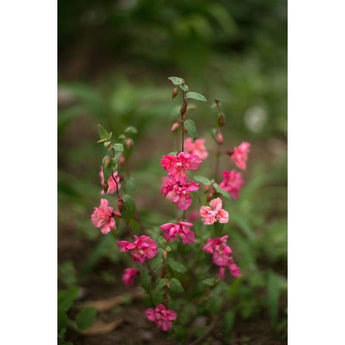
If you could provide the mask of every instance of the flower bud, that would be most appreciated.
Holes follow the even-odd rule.
[[[171,128],[171,132],[175,132],[179,127],[180,125],[179,121],[178,121],[174,123]]]
[[[127,138],[126,141],[126,145],[127,149],[130,149],[132,145],[132,140],[129,138]]]
[[[172,91],[172,98],[174,99],[178,94],[178,87],[175,87]]]
[[[107,167],[110,165],[111,161],[111,157],[109,156],[107,156],[104,161],[104,166]]]
[[[124,159],[123,152],[119,158],[119,162],[120,166],[124,166],[123,165],[125,161],[125,157]]]
[[[221,113],[218,118],[218,123],[220,127],[223,127],[225,123],[225,117],[223,113]]]
[[[186,103],[183,103],[181,106],[180,110],[180,114],[183,115],[185,114],[187,107]]]
[[[168,259],[167,258],[168,253],[166,249],[165,251],[164,249],[163,254],[164,259]]]
[[[121,197],[118,201],[118,208],[119,212],[121,212],[123,207],[123,200]]]
[[[223,136],[220,130],[218,128],[217,137],[216,135],[216,140],[219,145],[223,144]]]

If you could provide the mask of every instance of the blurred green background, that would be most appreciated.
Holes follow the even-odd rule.
[[[240,199],[231,206],[230,217],[232,224],[231,246],[246,277],[234,293],[236,318],[252,324],[264,321],[261,327],[270,333],[271,341],[286,337],[287,213],[287,17],[286,0],[207,1],[203,0],[156,1],[150,0],[98,0],[58,0],[58,38],[59,60],[58,112],[59,264],[59,287],[64,288],[73,285],[80,285],[86,288],[89,297],[104,297],[103,285],[113,294],[118,285],[123,264],[115,246],[102,238],[90,222],[90,214],[99,201],[98,169],[102,156],[102,147],[97,146],[97,122],[117,135],[128,125],[136,126],[139,131],[130,165],[136,185],[135,194],[136,202],[147,224],[157,225],[173,214],[170,205],[164,202],[159,192],[161,176],[165,175],[159,163],[161,156],[176,149],[176,138],[169,132],[177,114],[176,107],[180,102],[179,98],[171,100],[172,85],[166,77],[174,75],[183,77],[192,90],[203,93],[210,102],[197,105],[191,116],[197,124],[200,136],[206,137],[206,145],[210,153],[209,165],[213,164],[212,155],[215,149],[209,130],[215,126],[216,114],[210,107],[214,98],[220,98],[227,122],[224,129],[225,147],[231,149],[242,141],[252,142],[248,168],[244,175],[245,184]],[[224,157],[222,164],[223,169],[230,169],[228,158]],[[93,290],[95,283],[100,289]]]

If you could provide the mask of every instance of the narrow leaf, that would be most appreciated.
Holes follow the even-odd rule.
[[[200,101],[207,102],[207,101],[206,97],[199,93],[190,91],[191,92],[187,92],[185,97],[191,99],[192,99]]]
[[[178,77],[174,76],[172,76],[168,78],[175,86],[179,86],[184,83],[184,82],[183,78]]]
[[[196,181],[196,182],[203,183],[204,185],[208,185],[212,184],[212,181],[205,177],[201,176],[196,176],[192,179]]]

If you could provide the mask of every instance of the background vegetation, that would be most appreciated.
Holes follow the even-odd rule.
[[[230,243],[245,277],[228,287],[232,300],[231,313],[225,314],[217,332],[204,341],[231,339],[234,343],[277,344],[286,342],[286,234],[287,202],[286,149],[287,145],[286,72],[286,2],[279,0],[208,1],[204,0],[155,1],[147,0],[92,1],[88,0],[59,0],[59,113],[58,117],[59,145],[59,288],[63,289],[78,286],[81,300],[106,298],[126,292],[121,280],[121,273],[126,263],[109,236],[101,236],[90,222],[90,214],[99,201],[99,188],[98,170],[102,150],[97,144],[97,123],[101,123],[116,135],[129,125],[137,127],[139,132],[135,142],[135,150],[130,162],[137,204],[145,222],[154,225],[161,224],[172,215],[172,210],[159,193],[160,179],[164,172],[159,163],[161,155],[176,150],[176,141],[170,130],[179,100],[171,101],[171,84],[166,78],[171,75],[182,76],[193,89],[207,96],[210,102],[205,105],[198,103],[193,116],[201,136],[205,137],[211,160],[214,147],[209,133],[215,122],[215,112],[209,107],[216,96],[221,100],[227,123],[224,129],[225,146],[231,149],[243,139],[252,143],[248,168],[244,176],[245,184],[240,198],[230,209]],[[141,338],[130,340],[131,330],[150,329],[151,324],[130,324],[125,315],[141,315],[145,307],[139,302],[128,301],[126,305],[116,308],[104,318],[121,317],[126,321],[110,334],[97,336],[96,344],[107,344],[115,337],[124,344],[141,344],[150,336],[144,332]],[[92,340],[67,332],[64,338],[77,344],[93,344]],[[181,338],[192,336],[199,330],[192,326]],[[166,338],[156,333],[157,343],[168,344]],[[223,168],[229,167],[224,157]]]

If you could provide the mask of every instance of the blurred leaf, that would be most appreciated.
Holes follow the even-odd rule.
[[[190,136],[194,139],[196,139],[198,135],[195,123],[193,120],[189,119],[188,119],[184,121],[184,125],[187,131],[189,136]]]
[[[135,135],[139,132],[138,131],[135,127],[131,126],[128,126],[124,131],[125,134],[128,135]]]
[[[124,148],[122,144],[120,143],[115,143],[113,146],[113,147],[116,153],[117,152],[123,152],[124,150]]]
[[[140,279],[141,286],[147,291],[149,291],[151,286],[151,278],[149,272],[146,270],[141,270]]]
[[[223,196],[228,199],[232,199],[229,193],[224,190],[216,183],[213,184],[213,185],[216,191]]]
[[[206,97],[199,93],[190,91],[186,93],[185,97],[189,99],[199,100],[200,101],[207,102],[207,101]]]
[[[63,311],[68,311],[71,307],[72,306],[75,299],[77,298],[79,289],[77,288],[79,287],[71,287],[67,290],[59,290],[58,293],[58,308]]]
[[[90,307],[88,308],[87,308],[78,313],[76,317],[76,323],[79,329],[84,330],[88,328],[92,325],[97,312],[96,313],[96,309],[94,307]]]
[[[205,177],[201,176],[195,176],[194,175],[193,180],[197,182],[202,183],[205,185],[209,185],[212,184],[212,181]]]
[[[98,124],[97,127],[98,127],[98,131],[100,139],[106,141],[110,139],[112,135],[111,131],[110,133],[107,132],[102,125]],[[100,141],[99,141],[97,142],[102,142]]]
[[[272,325],[276,325],[278,320],[279,303],[280,291],[280,280],[275,273],[271,272],[268,273],[267,290],[267,294],[268,304],[270,315],[270,317]]]
[[[61,330],[67,328],[68,322],[68,318],[66,312],[67,311],[61,310],[59,307],[58,309],[58,329]]]
[[[171,257],[168,257],[167,262],[168,266],[174,271],[175,271],[179,273],[185,273],[187,270],[186,266],[185,266],[177,261]]]
[[[135,216],[136,209],[134,201],[132,197],[129,194],[125,194],[122,196],[123,200],[123,208],[122,206],[121,214],[124,219],[128,221],[133,218],[134,214]]]
[[[166,286],[168,281],[168,279],[166,278],[160,278],[157,284],[157,288],[161,288],[160,289]]]
[[[173,291],[180,293],[184,292],[184,291],[183,287],[178,279],[174,278],[173,277],[170,281],[170,289]]]
[[[168,77],[169,80],[176,86],[180,86],[184,81],[184,79],[179,77],[171,76],[173,77]]]

